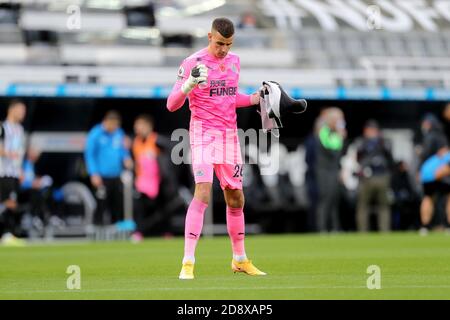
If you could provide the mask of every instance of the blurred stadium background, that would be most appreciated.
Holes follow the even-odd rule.
[[[418,166],[416,146],[420,144],[420,120],[428,111],[440,118],[445,105],[450,99],[450,0],[396,1],[263,0],[259,1],[215,0],[105,0],[39,1],[0,1],[0,118],[4,119],[9,99],[20,98],[26,103],[28,110],[24,126],[32,145],[43,152],[36,170],[53,178],[53,203],[49,215],[60,219],[36,233],[37,237],[87,236],[95,205],[91,197],[80,195],[80,185],[90,186],[82,154],[86,133],[100,121],[107,110],[117,109],[123,117],[123,127],[128,135],[133,136],[133,120],[141,113],[149,113],[155,118],[155,131],[168,138],[176,128],[188,128],[189,112],[187,107],[171,115],[165,108],[165,100],[176,78],[179,64],[189,54],[207,45],[207,33],[214,17],[225,16],[233,20],[237,27],[233,50],[241,56],[241,91],[251,93],[258,89],[263,80],[275,80],[281,83],[293,97],[308,99],[309,107],[305,114],[285,120],[280,140],[281,169],[277,175],[260,177],[256,165],[248,165],[245,170],[246,216],[249,233],[311,232],[308,214],[309,203],[305,183],[305,140],[311,132],[322,106],[337,106],[344,111],[347,124],[349,148],[342,162],[344,173],[340,212],[343,231],[355,231],[355,200],[358,181],[353,173],[356,167],[352,142],[361,135],[364,122],[372,117],[379,121],[384,135],[391,142],[394,158],[407,164],[414,191],[408,207],[400,208],[394,189],[391,196],[393,230],[418,229],[419,222],[420,187],[414,181]],[[164,227],[151,231],[149,235],[182,234],[186,207],[192,195],[193,180],[188,165],[175,166],[168,161],[171,182],[161,195],[163,204],[158,208],[169,219]],[[226,234],[224,205],[219,186],[215,184],[214,199],[205,228],[205,234]],[[260,127],[260,118],[254,109],[238,110],[238,126],[244,129]]]

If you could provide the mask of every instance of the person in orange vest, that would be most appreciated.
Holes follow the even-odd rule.
[[[136,136],[133,141],[132,150],[133,156],[135,160],[135,188],[137,192],[134,218],[137,226],[136,232],[133,233],[132,238],[133,242],[138,242],[142,241],[145,230],[152,225],[151,215],[155,213],[156,207],[156,200],[160,192],[161,175],[158,160],[160,150],[157,145],[158,134],[154,130],[154,123],[153,119],[150,115],[142,114],[136,118],[134,125],[134,131]]]

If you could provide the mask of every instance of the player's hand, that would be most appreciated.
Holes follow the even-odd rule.
[[[440,180],[445,177],[449,175],[450,175],[450,167],[449,163],[438,168],[435,173],[436,180]]]
[[[11,199],[7,199],[4,203],[4,204],[7,209],[14,210],[17,208],[17,202],[15,200]]]
[[[134,165],[133,161],[129,158],[128,158],[124,160],[124,167],[129,170],[132,170]]]
[[[260,103],[260,93],[258,92],[256,92],[251,95],[251,103],[252,105],[256,105]]]
[[[91,184],[96,188],[97,188],[104,184],[103,183],[102,178],[98,175],[92,175],[90,179],[91,180]]]
[[[189,77],[183,84],[181,88],[182,92],[186,94],[190,93],[199,83],[208,81],[207,80],[208,70],[206,66],[202,64],[199,64],[192,69]]]
[[[11,152],[5,151],[4,154],[4,156],[13,160],[19,159],[20,158],[20,154],[16,152]]]

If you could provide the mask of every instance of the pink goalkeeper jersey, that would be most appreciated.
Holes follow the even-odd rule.
[[[179,109],[184,103],[186,97],[181,90],[181,86],[189,77],[192,68],[199,64],[204,64],[208,69],[207,83],[197,85],[188,95],[191,113],[190,128],[190,140],[193,163],[213,163],[217,164],[226,163],[242,163],[237,128],[236,108],[251,106],[251,96],[238,93],[238,86],[240,66],[239,56],[229,52],[222,60],[209,54],[207,47],[195,53],[184,60],[178,71],[178,78],[167,101],[167,107],[171,112]]]
[[[173,88],[168,100],[167,107],[170,111],[175,111],[183,105],[184,101],[184,95],[181,91],[181,86],[189,77],[192,68],[199,64],[204,64],[208,69],[208,79],[206,84],[201,84],[197,86],[188,94],[191,117],[190,127],[192,132],[193,128],[200,124],[204,131],[210,129],[224,131],[228,129],[236,129],[237,125],[236,118],[236,107],[250,106],[250,95],[238,94],[238,86],[240,67],[240,61],[238,56],[232,53],[228,53],[226,57],[222,59],[217,58],[208,53],[208,49],[206,48],[195,53],[184,60],[178,71],[178,78]]]

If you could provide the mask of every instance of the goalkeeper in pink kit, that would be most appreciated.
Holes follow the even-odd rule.
[[[195,181],[195,190],[194,197],[188,209],[185,224],[185,246],[180,279],[194,279],[195,250],[202,231],[204,213],[209,203],[214,171],[223,190],[227,207],[226,212],[227,228],[231,240],[233,255],[231,267],[234,272],[243,272],[250,275],[265,275],[265,273],[257,269],[247,257],[244,246],[245,226],[243,209],[244,205],[244,195],[242,189],[242,162],[237,131],[236,108],[259,104],[259,92],[252,95],[246,95],[238,93],[238,84],[240,68],[240,61],[238,56],[229,52],[233,42],[234,28],[233,23],[224,17],[213,20],[211,31],[208,35],[209,44],[207,48],[200,50],[184,60],[178,72],[178,78],[167,101],[167,109],[172,112],[182,107],[187,96],[189,100],[189,106],[191,111],[190,130],[190,142],[192,154],[192,165]]]

